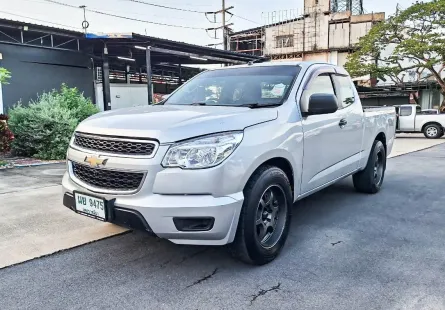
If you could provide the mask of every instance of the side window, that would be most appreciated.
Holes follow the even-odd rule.
[[[410,116],[412,113],[412,109],[411,107],[403,106],[404,107],[400,107],[400,116]]]
[[[320,93],[331,94],[335,95],[335,93],[331,78],[329,74],[323,74],[318,76],[311,81],[307,90],[308,98],[313,94]]]
[[[350,78],[346,76],[335,76],[336,84],[337,85],[338,97],[342,108],[348,107],[349,106],[355,102],[355,98],[353,86],[354,88],[354,86],[351,82]]]

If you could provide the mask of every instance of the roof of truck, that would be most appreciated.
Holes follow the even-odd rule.
[[[274,62],[268,61],[270,62],[248,63],[249,64],[236,65],[228,67],[216,68],[211,70],[224,70],[233,68],[254,67],[278,66],[299,66],[304,70],[309,68],[310,66],[315,65],[325,65],[333,67],[339,72],[340,70],[340,74],[348,74],[345,70],[344,68],[335,65],[330,63],[318,61],[298,61]]]

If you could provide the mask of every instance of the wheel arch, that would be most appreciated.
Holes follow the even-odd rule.
[[[281,169],[286,175],[289,180],[294,198],[295,198],[297,194],[295,190],[297,186],[298,189],[299,181],[298,175],[296,178],[296,171],[295,167],[292,163],[293,161],[290,155],[283,151],[278,154],[264,156],[253,164],[251,166],[248,173],[243,181],[243,189],[252,177],[261,167],[269,165],[277,167]]]
[[[379,132],[381,133],[378,133],[374,141],[377,141],[375,140],[382,142],[382,143],[384,146],[386,153],[387,151],[387,143],[386,134],[383,132]]]
[[[443,128],[442,124],[438,123],[440,122],[434,121],[430,121],[426,122],[426,123],[422,125],[421,132],[423,133],[425,129],[426,126],[431,125],[436,125],[440,128]]]

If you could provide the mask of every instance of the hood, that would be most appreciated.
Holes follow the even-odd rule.
[[[136,107],[103,112],[96,114],[84,121],[77,127],[76,131],[87,133],[127,137],[149,138],[156,139],[161,143],[168,143],[207,134],[236,130],[241,130],[253,125],[273,120],[277,118],[278,112],[276,108],[269,108],[253,109],[241,107],[204,106],[174,105],[154,105],[150,106]]]

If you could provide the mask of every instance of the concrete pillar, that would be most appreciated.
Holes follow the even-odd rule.
[[[329,54],[329,63],[333,64],[334,65],[338,65],[338,51],[331,51]]]
[[[0,114],[1,114],[5,113],[3,105],[2,92],[2,85],[0,82]]]
[[[151,60],[151,49],[149,45],[146,50],[146,66],[147,70],[146,71],[147,75],[147,79],[148,103],[149,105],[153,104],[153,90],[152,79]]]
[[[109,75],[110,75],[109,65],[108,50],[105,44],[102,59],[102,79],[103,93],[104,111],[111,110],[111,92],[110,79]]]

